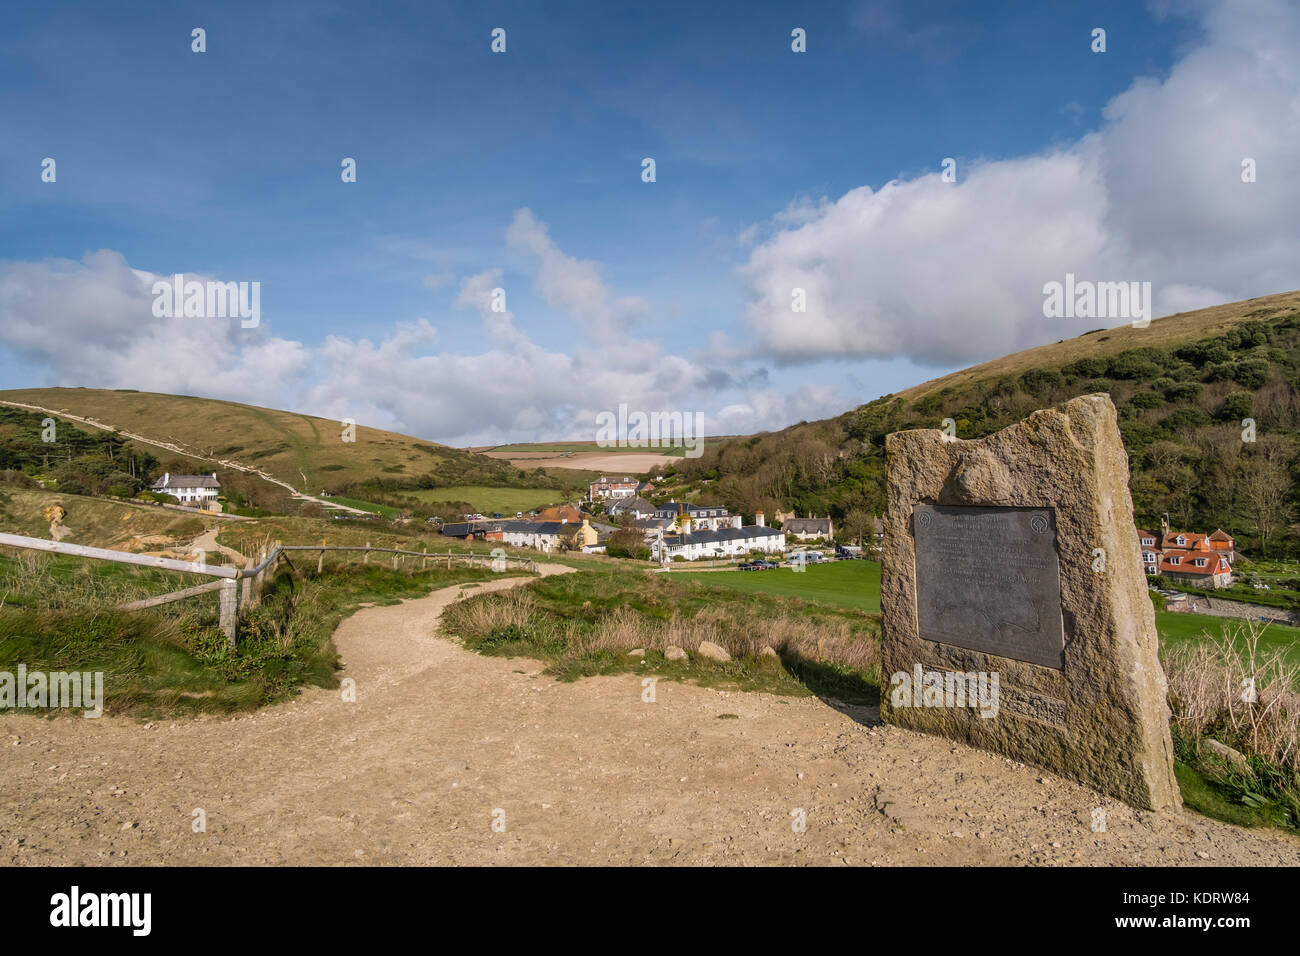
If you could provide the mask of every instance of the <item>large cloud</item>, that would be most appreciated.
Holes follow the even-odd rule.
[[[1042,315],[1042,286],[1069,273],[1098,281],[1152,281],[1157,315],[1300,287],[1300,176],[1300,9],[1285,0],[1221,0],[1205,10],[1205,41],[1181,59],[1164,80],[1139,79],[1106,107],[1101,128],[1073,144],[1033,156],[968,165],[951,184],[936,174],[850,191],[835,201],[799,202],[777,217],[741,272],[752,297],[745,318],[757,336],[753,351],[790,363],[833,357],[908,357],[922,362],[963,364],[1105,325],[1096,319],[1048,320]],[[1258,182],[1242,183],[1242,160],[1257,161]],[[807,291],[807,314],[792,312],[793,289]]]
[[[243,400],[256,396],[267,404],[288,400],[309,363],[308,351],[301,343],[269,336],[263,327],[243,329],[239,318],[174,320],[154,317],[152,284],[159,276],[131,268],[119,251],[101,250],[87,254],[80,262],[59,259],[34,262],[0,262],[0,342],[28,363],[48,369],[59,383],[134,388]],[[204,282],[207,277],[194,275],[186,277]]]
[[[439,350],[437,327],[426,319],[395,323],[376,339],[333,336],[314,346],[270,334],[270,322],[245,330],[238,319],[160,319],[153,316],[153,273],[132,268],[119,252],[101,249],[80,261],[0,262],[0,345],[43,373],[47,383],[193,394],[315,413],[458,444],[565,438],[595,439],[597,414],[625,403],[633,410],[705,413],[705,436],[776,427],[810,414],[809,392],[785,396],[766,388],[766,376],[701,363],[690,357],[665,353],[657,342],[621,336],[617,353],[606,347],[602,335],[563,354],[540,347],[519,327],[514,312],[492,309],[492,292],[503,280],[497,268],[462,278],[454,306],[477,314],[492,347],[470,355]],[[542,224],[522,209],[515,219],[513,242],[525,227],[528,248],[537,254],[538,283],[554,304],[568,310],[576,326],[592,332],[600,304],[624,303],[622,316],[642,311],[640,300],[615,298],[601,281],[595,263],[579,264],[557,248]],[[815,396],[837,409],[847,403],[821,388]]]

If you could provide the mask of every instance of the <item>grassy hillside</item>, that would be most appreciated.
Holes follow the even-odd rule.
[[[59,539],[69,543],[137,552],[158,551],[183,546],[208,529],[221,526],[221,519],[180,512],[152,505],[114,501],[0,484],[0,531],[40,538],[52,538],[51,519],[58,516]]]
[[[676,464],[659,491],[724,504],[738,512],[787,510],[837,518],[841,536],[857,537],[883,509],[884,436],[898,429],[942,427],[943,419],[952,419],[959,439],[978,438],[1077,395],[1106,391],[1115,401],[1130,462],[1134,506],[1139,522],[1157,524],[1162,513],[1188,529],[1225,528],[1253,555],[1297,556],[1300,542],[1293,525],[1300,502],[1300,293],[1294,292],[1158,319],[1145,329],[1126,327],[1093,333],[1003,358],[871,402],[834,419],[797,425],[782,431],[708,445],[702,457]],[[1255,441],[1243,441],[1243,418],[1256,421]]]
[[[207,460],[228,459],[256,467],[308,493],[383,476],[413,477],[431,472],[459,479],[475,472],[511,481],[513,468],[476,454],[383,430],[356,426],[354,442],[344,442],[341,422],[221,400],[133,391],[71,388],[0,390],[0,400],[56,409],[121,431],[176,445],[185,454]]]
[[[234,463],[256,469],[303,492],[315,495],[323,490],[370,500],[369,489],[384,494],[396,491],[461,486],[560,488],[575,481],[570,477],[558,477],[540,469],[524,472],[504,461],[388,431],[356,425],[354,441],[344,441],[344,427],[337,421],[225,401],[136,391],[74,388],[0,390],[0,401],[33,406],[69,416],[68,425],[93,432],[93,425],[112,429],[152,452],[163,470],[172,460],[231,475],[234,471],[222,462]]]

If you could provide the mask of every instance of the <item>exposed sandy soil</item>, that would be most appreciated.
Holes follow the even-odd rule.
[[[433,633],[437,616],[456,596],[516,585],[524,579],[506,579],[475,588],[452,587],[397,606],[363,609],[344,622],[335,637],[358,700],[347,704],[338,690],[309,689],[293,701],[246,717],[149,724],[126,718],[0,717],[0,861],[9,864],[497,864],[1005,864],[1300,864],[1300,839],[1271,831],[1245,831],[1199,817],[1137,813],[1068,781],[936,738],[878,725],[872,708],[833,707],[825,701],[728,692],[660,681],[655,703],[645,703],[635,674],[557,683],[533,661],[480,657]],[[1108,808],[1107,832],[1090,832],[1090,814],[1097,805]],[[206,811],[207,832],[192,833],[192,810]],[[806,832],[794,832],[792,811],[806,812]],[[504,810],[505,832],[491,829],[495,809]]]
[[[609,474],[634,476],[681,460],[672,456],[654,453],[624,452],[611,452],[603,450],[595,450],[590,452],[578,452],[562,454],[499,452],[487,452],[488,457],[509,461],[518,467],[528,470],[539,467],[599,471]]]

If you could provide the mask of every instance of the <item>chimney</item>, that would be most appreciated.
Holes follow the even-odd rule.
[[[755,517],[755,522],[758,527],[766,527],[765,520],[765,514],[762,510],[756,512]]]
[[[684,536],[690,534],[692,523],[691,519],[688,517],[683,519],[681,526],[681,532]]]
[[[169,472],[165,473],[163,481],[163,486],[167,486],[169,483],[170,476]]]

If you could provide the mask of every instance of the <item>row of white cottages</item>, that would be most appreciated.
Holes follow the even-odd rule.
[[[700,530],[692,530],[692,518],[682,519],[680,533],[666,534],[661,531],[650,543],[653,558],[663,563],[678,558],[690,561],[704,559],[746,556],[755,551],[771,554],[783,553],[786,549],[786,537],[782,531],[766,527],[761,511],[757,516],[757,524],[750,526],[722,526]]]

